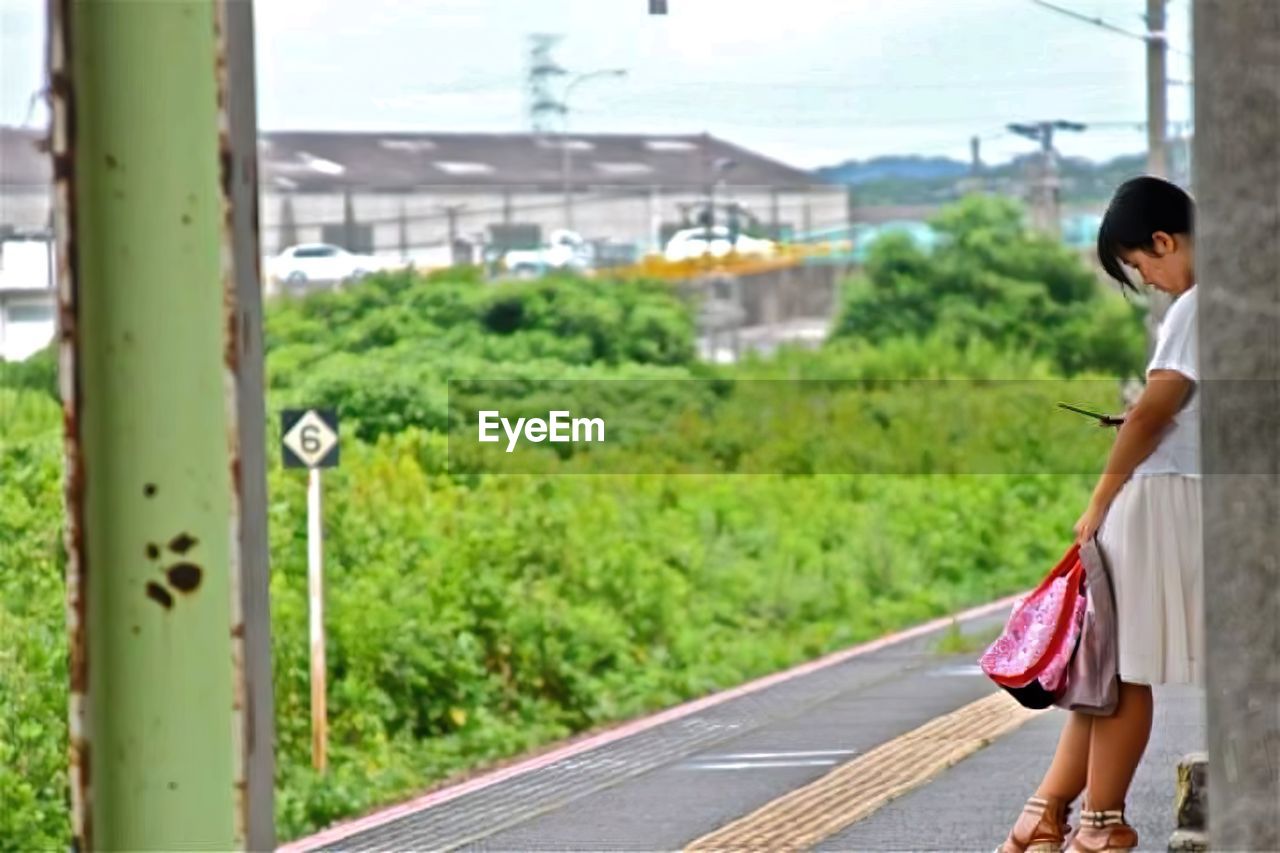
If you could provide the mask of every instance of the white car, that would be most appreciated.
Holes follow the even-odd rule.
[[[565,229],[557,229],[552,231],[547,245],[537,249],[525,250],[509,250],[502,258],[503,264],[509,272],[519,276],[529,276],[541,274],[550,269],[575,269],[581,271],[588,266],[586,242],[578,233]]]
[[[729,227],[721,225],[709,228],[703,227],[690,228],[676,232],[668,242],[663,254],[667,261],[677,262],[709,255],[713,257],[724,257],[732,251],[742,255],[772,256],[776,250],[776,244],[770,240],[751,237],[739,232],[731,243]]]
[[[268,262],[268,272],[271,279],[281,287],[288,290],[302,289],[311,284],[332,284],[360,279],[369,273],[383,268],[384,264],[373,256],[352,253],[332,244],[315,243],[290,246]]]

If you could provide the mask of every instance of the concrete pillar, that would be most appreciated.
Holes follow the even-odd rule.
[[[1280,212],[1280,4],[1273,0],[1198,0],[1194,21],[1197,134],[1195,141],[1196,182],[1199,205],[1198,249],[1203,423],[1208,744],[1211,850],[1280,850],[1280,436]]]

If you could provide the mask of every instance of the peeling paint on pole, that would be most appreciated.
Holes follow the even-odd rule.
[[[113,0],[51,0],[49,58],[54,100],[54,153],[59,241],[61,376],[65,413],[69,633],[71,650],[70,773],[75,844],[78,849],[271,848],[271,700],[266,591],[265,468],[260,302],[256,233],[256,153],[252,79],[252,6],[242,0],[185,0],[173,3],[120,3]]]
[[[228,389],[227,410],[235,413],[235,428],[229,429],[230,475],[234,485],[233,532],[232,644],[238,763],[235,780],[237,836],[251,850],[274,849],[274,709],[271,674],[268,542],[266,500],[265,393],[259,234],[255,60],[252,0],[218,0],[219,45],[215,69],[218,79],[220,127],[219,160],[224,202],[224,316]]]
[[[47,55],[51,92],[55,105],[52,123],[52,153],[55,199],[54,223],[58,233],[57,261],[60,386],[64,412],[64,488],[66,508],[65,543],[67,554],[67,615],[69,655],[69,780],[74,832],[79,850],[94,849],[89,799],[91,759],[86,728],[88,677],[88,644],[85,636],[86,612],[84,549],[84,471],[79,439],[79,415],[82,407],[77,369],[77,281],[75,167],[75,96],[67,65],[68,26],[71,0],[50,0]]]

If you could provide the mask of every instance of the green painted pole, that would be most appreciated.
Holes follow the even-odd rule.
[[[244,0],[52,0],[50,58],[55,103],[54,152],[60,239],[60,329],[67,454],[68,621],[71,638],[71,791],[77,849],[231,849],[270,844],[270,665],[263,666],[266,576],[260,326],[256,257],[252,93],[236,92],[228,60],[228,34],[244,33],[252,7]]]

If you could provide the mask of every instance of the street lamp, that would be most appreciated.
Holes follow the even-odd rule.
[[[571,148],[568,136],[569,104],[570,95],[580,85],[592,79],[608,77],[621,78],[627,75],[626,69],[604,69],[576,75],[566,87],[560,104],[563,114],[561,141],[562,160],[561,164],[564,218],[566,229],[573,230],[574,226],[571,184]]]

